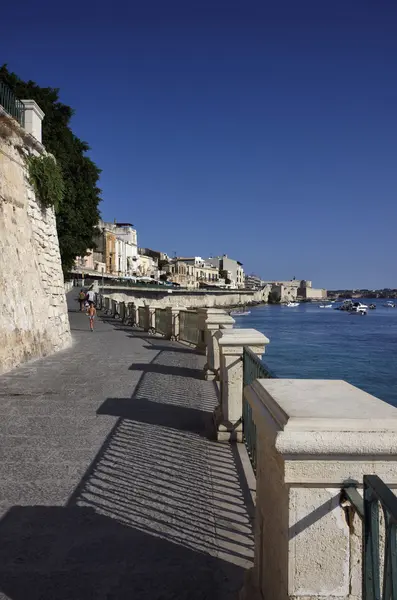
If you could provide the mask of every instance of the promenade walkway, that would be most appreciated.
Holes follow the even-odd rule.
[[[236,600],[243,581],[244,569],[252,565],[253,542],[244,486],[236,450],[208,439],[216,397],[214,385],[201,379],[204,358],[187,347],[144,334],[103,317],[98,319],[95,333],[89,333],[87,316],[76,312],[75,291],[69,295],[73,348],[54,356],[23,366],[0,378],[0,599],[21,600],[205,600]]]

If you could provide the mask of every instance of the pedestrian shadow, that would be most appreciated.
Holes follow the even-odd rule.
[[[11,508],[0,522],[0,591],[12,600],[86,600],[90,598],[98,600],[147,600],[171,600],[175,598],[194,600],[213,598],[228,600],[234,597],[232,591],[237,591],[242,581],[243,569],[180,542],[176,544],[167,532],[150,531],[150,527],[126,512],[124,520],[99,513],[90,506],[71,505],[66,507],[44,506],[16,506]],[[225,591],[225,579],[231,592]],[[134,525],[128,521],[129,516],[134,520]],[[120,507],[119,499],[115,510]]]

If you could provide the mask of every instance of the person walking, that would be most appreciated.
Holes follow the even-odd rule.
[[[94,330],[94,322],[96,315],[96,309],[93,303],[91,301],[88,309],[87,314],[89,317],[90,329],[92,333]]]
[[[94,291],[91,288],[87,293],[87,301],[88,301],[90,305],[95,303],[95,299],[96,295]]]
[[[86,294],[83,289],[79,292],[78,299],[80,306],[80,311],[81,313],[84,309],[85,304]]]

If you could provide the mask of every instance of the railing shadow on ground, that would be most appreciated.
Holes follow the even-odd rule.
[[[0,523],[0,554],[1,558],[0,579],[0,591],[12,600],[85,600],[92,598],[99,600],[145,600],[190,599],[218,598],[228,600],[234,597],[232,591],[240,582],[242,568],[195,549],[176,543],[157,533],[151,533],[143,527],[123,521],[122,517],[104,515],[90,507],[73,505],[66,507],[44,506],[17,506],[10,509]],[[230,594],[225,591],[224,579],[229,580]]]
[[[96,413],[117,416],[117,421],[65,507],[45,506],[15,506],[8,511],[0,523],[0,591],[12,600],[85,600],[92,597],[98,600],[140,600],[203,599],[233,600],[242,586],[245,569],[252,565],[253,539],[250,518],[247,511],[239,473],[230,447],[212,443],[207,438],[216,399],[214,386],[203,380],[194,349],[178,354],[177,344],[150,336],[156,344],[148,347],[159,351],[149,364],[138,365],[142,374],[130,398],[107,398]],[[147,334],[138,331],[136,336],[147,338]]]

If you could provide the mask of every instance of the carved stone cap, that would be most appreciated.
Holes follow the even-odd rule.
[[[225,329],[227,330],[221,330],[219,337],[219,346],[257,346],[269,344],[269,339],[262,333],[254,329],[235,329],[231,330]]]
[[[235,320],[230,316],[224,312],[216,314],[212,313],[206,318],[205,323],[208,329],[209,328],[213,328],[210,326],[224,325],[228,325],[232,326],[235,322]]]
[[[341,380],[270,379],[256,381],[253,386],[263,405],[271,415],[279,429],[286,431],[322,432],[326,431],[351,432],[381,432],[392,431],[397,433],[397,409],[383,401]]]

